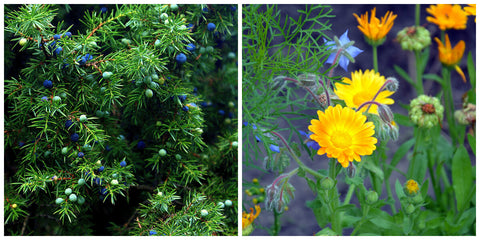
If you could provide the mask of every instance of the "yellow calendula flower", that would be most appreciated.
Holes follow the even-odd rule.
[[[419,190],[419,186],[417,182],[415,180],[411,179],[410,178],[405,184],[404,190],[407,195],[412,196],[416,195],[417,194]]]
[[[466,12],[468,16],[476,16],[476,4],[468,4],[468,6],[464,7],[464,11]],[[476,23],[476,19],[475,17],[475,21]]]
[[[465,42],[462,40],[460,41],[452,48],[450,40],[448,34],[445,34],[445,45],[442,43],[440,39],[436,38],[435,39],[435,40],[438,44],[438,49],[440,62],[446,66],[449,67],[454,67],[456,71],[460,74],[464,82],[466,82],[466,79],[464,74],[460,67],[459,68],[458,64],[462,58],[465,50]]]
[[[329,158],[336,158],[341,165],[345,168],[354,160],[361,162],[360,156],[365,155],[371,155],[376,148],[377,139],[373,136],[375,132],[374,130],[375,126],[372,122],[366,122],[366,117],[360,112],[355,112],[353,109],[336,105],[335,107],[329,106],[324,112],[320,111],[317,112],[319,119],[315,119],[311,120],[311,125],[307,128],[314,133],[310,135],[310,138],[318,143],[320,148],[316,154],[321,155],[326,153]]]
[[[379,45],[383,43],[385,39],[385,37],[391,29],[397,16],[392,12],[388,10],[385,16],[380,19],[376,18],[375,13],[376,15],[376,8],[372,8],[370,22],[368,20],[368,11],[360,17],[355,13],[353,14],[356,18],[359,24],[358,28],[365,36],[371,45]]]
[[[343,83],[335,83],[335,93],[340,99],[344,100],[347,106],[353,108],[358,108],[362,104],[368,101],[372,101],[375,96],[380,89],[386,82],[386,78],[373,70],[366,70],[364,73],[360,70],[359,70],[351,73],[351,79],[344,77],[343,79]],[[387,98],[395,92],[384,90],[379,93],[375,99],[375,101],[381,104],[389,105],[394,103],[394,99]],[[378,114],[377,105],[373,104],[368,109],[368,106],[363,107],[358,111],[363,112],[367,111],[370,113]]]
[[[254,215],[254,211],[253,208],[250,208],[250,213],[247,214],[245,211],[242,214],[242,233],[244,236],[248,235],[252,234],[251,233],[254,229],[252,225],[253,221],[257,218],[261,211],[261,209],[259,205],[255,205],[255,209],[256,213]]]
[[[462,9],[460,5],[444,4],[439,4],[435,5],[430,5],[430,7],[426,9],[428,13],[433,16],[427,16],[427,21],[438,25],[441,30],[452,29],[466,29],[467,17],[467,13]]]

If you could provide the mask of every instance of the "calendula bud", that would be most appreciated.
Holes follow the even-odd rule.
[[[405,211],[407,215],[408,215],[412,214],[415,210],[415,206],[413,204],[409,204],[406,208]]]
[[[320,181],[320,183],[321,189],[325,190],[329,190],[333,188],[335,184],[334,180],[330,179],[332,178],[326,177],[324,178]]]
[[[407,181],[404,186],[404,191],[407,196],[413,197],[418,194],[419,189],[420,189],[418,184],[415,180],[411,179]]]
[[[369,191],[366,196],[366,200],[367,204],[371,204],[369,205],[376,203],[378,200],[378,193],[374,191]]]
[[[414,197],[413,198],[413,203],[415,204],[419,204],[423,203],[424,199],[423,201],[423,197],[422,194],[418,194]]]

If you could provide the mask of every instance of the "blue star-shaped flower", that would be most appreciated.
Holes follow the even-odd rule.
[[[326,63],[334,64],[335,58],[337,54],[339,49],[343,50],[339,54],[337,61],[338,61],[340,66],[347,72],[347,67],[350,61],[354,62],[354,58],[364,50],[362,50],[353,46],[354,42],[349,39],[347,35],[349,30],[345,30],[347,31],[339,39],[335,39],[338,41],[328,41],[324,38],[325,45],[328,46],[327,50],[334,50],[327,60]]]

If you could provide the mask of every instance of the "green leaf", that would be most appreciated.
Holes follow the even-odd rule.
[[[443,79],[439,76],[435,74],[427,74],[423,75],[424,80],[425,79],[432,80],[437,82],[441,85],[443,86]]]
[[[399,125],[406,126],[414,126],[413,122],[411,122],[409,117],[407,116],[402,115],[397,113],[394,113],[394,118],[395,122]]]
[[[403,185],[399,182],[398,178],[395,183],[395,189],[397,197],[401,202],[401,199],[405,198],[406,196],[403,190]]]
[[[476,154],[476,140],[474,136],[470,134],[467,134],[467,137],[468,141],[473,153],[474,153],[475,156]]]
[[[452,162],[452,176],[453,186],[457,202],[457,210],[462,211],[466,206],[470,200],[466,198],[473,186],[473,178],[471,161],[469,157],[468,153],[463,145],[458,148],[453,157]]]
[[[306,204],[307,207],[311,208],[314,214],[318,224],[321,228],[323,228],[329,223],[329,219],[327,206],[322,204],[321,200],[319,200],[319,196],[321,195],[318,195],[316,200],[311,201],[307,201]]]
[[[394,65],[394,68],[397,73],[408,82],[413,86],[415,87],[416,85],[415,83],[411,78],[407,72],[400,67],[396,65]]]
[[[381,168],[380,168],[373,163],[373,161],[366,161],[364,165],[362,166],[364,167],[368,170],[373,173],[377,176],[382,180],[384,179],[384,174]]]
[[[402,144],[396,151],[392,158],[390,165],[390,166],[394,168],[400,161],[409,151],[411,149],[415,142],[415,139],[410,139]],[[386,170],[386,178],[390,178],[389,177],[392,171],[392,169],[390,168]]]
[[[416,180],[418,182],[423,182],[423,181],[425,177],[428,165],[428,161],[426,161],[426,154],[423,152],[417,152],[413,157],[408,170],[407,174],[407,178]]]
[[[305,176],[305,180],[306,180],[308,185],[312,191],[313,193],[317,193],[316,184],[315,182],[310,179],[306,177]]]
[[[377,208],[373,209],[371,209],[368,215],[371,216],[370,222],[376,226],[383,229],[392,229],[392,230],[398,227],[393,220],[393,218],[387,213]]]
[[[404,216],[403,227],[403,231],[405,235],[407,235],[411,232],[413,227],[414,221],[413,222],[409,216]]]
[[[328,227],[326,228],[325,228],[315,234],[315,236],[337,236],[338,234],[334,231]]]
[[[467,58],[467,67],[469,76],[472,89],[475,89],[476,83],[476,69],[475,64],[473,61],[472,53],[470,51]]]

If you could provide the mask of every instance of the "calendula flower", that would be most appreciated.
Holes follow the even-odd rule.
[[[463,56],[465,49],[465,42],[462,40],[460,41],[452,48],[450,40],[447,33],[446,35],[445,33],[445,45],[442,43],[440,39],[436,38],[435,37],[435,41],[439,44],[438,45],[439,58],[442,63],[443,64],[448,67],[454,67],[456,70],[461,76],[464,82],[466,82],[466,79],[464,74],[460,67],[459,68],[458,64]]]
[[[470,15],[476,16],[476,4],[468,4],[468,6],[464,7],[464,11],[468,14],[467,15],[471,16]],[[475,21],[476,23],[476,19],[475,17]]]
[[[381,75],[373,70],[366,70],[364,74],[360,69],[358,71],[351,73],[351,79],[344,77],[343,79],[343,83],[335,83],[335,93],[340,99],[344,100],[347,106],[353,108],[357,108],[364,103],[368,101],[372,101],[379,90],[380,92],[375,99],[375,101],[381,104],[389,105],[394,103],[394,100],[388,97],[394,93],[387,90],[381,91],[386,81],[385,77]],[[373,113],[378,115],[377,105],[373,104],[369,107],[364,107],[358,111],[364,112],[368,110],[369,113]]]
[[[354,41],[350,41],[348,37],[348,29],[338,40],[335,36],[335,41],[326,41],[324,38],[325,45],[328,46],[328,50],[334,50],[325,63],[333,64],[339,61],[339,66],[343,68],[347,72],[347,67],[350,61],[354,62],[354,58],[359,54],[364,51],[354,46],[353,47]]]
[[[418,193],[419,189],[419,185],[418,184],[415,180],[411,179],[405,183],[404,190],[405,193],[410,196],[414,196]]]
[[[376,132],[374,131],[375,125],[371,122],[366,122],[366,117],[360,112],[356,112],[352,109],[348,107],[343,107],[339,104],[334,107],[330,106],[324,112],[320,111],[317,112],[319,119],[315,119],[311,120],[311,124],[308,128],[313,134],[309,137],[317,142],[321,147],[317,152],[318,156],[326,153],[329,158],[337,158],[338,162],[345,168],[354,160],[361,162],[360,156],[365,155],[371,155],[376,148],[377,139],[371,136]]]
[[[245,211],[242,214],[242,234],[246,236],[246,235],[250,235],[251,233],[254,229],[252,225],[253,221],[257,218],[261,211],[261,209],[259,205],[255,205],[255,209],[256,213],[254,215],[254,211],[253,208],[250,208],[250,213],[247,214]]]
[[[380,45],[385,41],[385,37],[391,29],[397,16],[392,12],[388,10],[385,16],[380,19],[376,18],[375,13],[376,15],[376,8],[372,8],[370,22],[368,20],[368,11],[360,17],[355,13],[353,14],[356,18],[359,24],[358,28],[363,33],[366,38],[368,43],[372,45]]]
[[[431,6],[425,10],[433,16],[427,16],[427,21],[438,25],[441,30],[452,29],[466,29],[467,17],[467,13],[462,9],[460,5],[444,4],[439,4],[435,5],[429,5]]]

